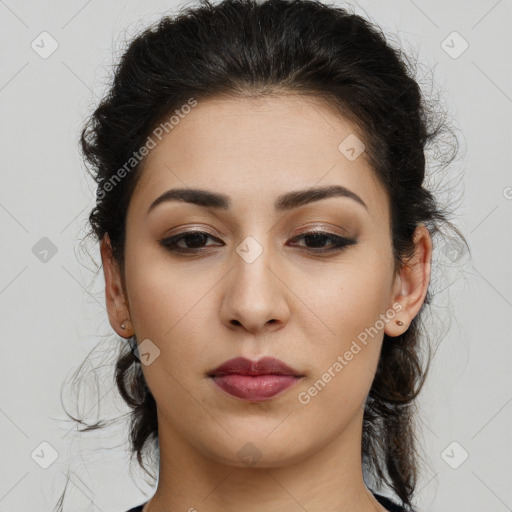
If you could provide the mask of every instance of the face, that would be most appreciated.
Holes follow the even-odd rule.
[[[209,459],[242,467],[244,449],[258,453],[260,467],[285,465],[314,453],[337,439],[355,439],[361,427],[363,406],[373,380],[385,331],[392,337],[404,331],[422,302],[426,289],[417,286],[414,301],[406,293],[403,277],[394,274],[388,196],[362,153],[356,158],[342,143],[348,136],[363,138],[346,120],[309,98],[276,96],[264,99],[219,99],[200,102],[149,152],[127,213],[124,297],[127,317],[110,307],[111,322],[121,335],[118,324],[129,317],[139,344],[145,342],[151,356],[141,367],[158,407],[159,435],[191,447]],[[222,363],[237,356],[255,361],[265,356],[277,358],[301,374],[288,388],[268,399],[244,399],[225,392],[207,375]],[[188,188],[221,195],[222,199],[200,201],[169,199],[150,206],[168,190]],[[330,196],[308,194],[311,190],[337,186],[341,192]],[[301,201],[289,193],[305,191]],[[399,329],[395,322],[399,317],[405,324]]]

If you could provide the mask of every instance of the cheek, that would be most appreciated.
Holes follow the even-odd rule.
[[[206,367],[200,362],[204,349],[204,340],[208,330],[208,320],[201,308],[201,297],[205,295],[209,287],[204,283],[197,286],[181,273],[157,266],[146,265],[142,266],[133,264],[127,280],[132,290],[131,295],[132,314],[139,344],[148,339],[158,347],[159,353],[154,362],[142,368],[149,387],[158,404],[166,410],[168,406],[180,409],[191,406],[187,401],[188,394],[183,389],[193,389]]]
[[[374,324],[380,314],[384,313],[389,306],[392,276],[392,268],[389,258],[383,258],[372,251],[360,251],[357,255],[321,273],[308,277],[300,296],[304,298],[306,304],[330,325],[337,334],[343,336],[354,335],[354,330],[359,330]]]
[[[311,401],[310,408],[314,415],[325,416],[326,411],[332,411],[333,417],[337,415],[340,422],[347,421],[364,403],[372,384],[379,359],[383,337],[383,324],[380,315],[386,312],[386,287],[382,278],[378,273],[353,273],[345,278],[340,278],[338,288],[327,290],[323,318],[331,330],[322,329],[326,334],[319,340],[317,327],[310,329],[307,337],[310,341],[311,372],[302,399]]]
[[[199,281],[186,271],[173,268],[168,261],[152,260],[142,252],[133,256],[126,270],[126,277],[132,315],[139,342],[147,338],[151,339],[160,349],[162,355],[167,354],[171,345],[173,354],[178,356],[180,351],[185,351],[187,356],[195,350],[201,349],[197,346],[197,340],[202,338],[199,334],[207,321],[202,315],[202,304],[212,284],[203,279]]]
[[[325,379],[333,383],[328,386],[339,393],[340,400],[352,400],[346,393],[346,389],[359,390],[364,394],[371,384],[379,358],[385,323],[383,319],[391,320],[385,316],[389,308],[392,267],[389,257],[385,259],[375,251],[368,251],[340,266],[334,271],[320,279],[315,279],[316,285],[306,293],[308,298],[303,301],[323,320],[321,331],[317,322],[304,321],[302,326],[312,344],[311,348],[317,355],[315,378],[321,378],[325,373]],[[319,340],[319,332],[323,333]]]

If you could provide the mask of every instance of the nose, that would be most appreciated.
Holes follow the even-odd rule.
[[[280,329],[288,322],[290,312],[287,299],[290,293],[284,274],[270,251],[250,236],[237,247],[237,251],[233,253],[233,267],[226,277],[221,308],[222,321],[231,329],[241,326],[254,334],[266,329]]]

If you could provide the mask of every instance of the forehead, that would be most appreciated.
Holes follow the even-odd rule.
[[[206,188],[231,196],[233,209],[252,206],[262,208],[270,207],[277,196],[292,190],[336,184],[344,186],[363,198],[371,214],[377,216],[387,215],[387,197],[368,162],[364,151],[353,159],[354,152],[347,153],[347,146],[354,146],[358,153],[363,147],[363,137],[353,125],[320,101],[302,96],[281,96],[259,98],[217,98],[198,102],[188,113],[180,116],[171,129],[154,139],[157,144],[145,158],[140,179],[133,196],[130,209],[146,212],[153,200],[166,190],[177,187],[190,188]]]

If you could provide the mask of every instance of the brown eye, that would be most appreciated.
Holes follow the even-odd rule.
[[[188,253],[201,252],[197,250],[204,245],[207,238],[218,240],[207,232],[199,231],[189,231],[159,241],[161,245],[170,251],[175,252],[184,252]],[[187,247],[179,246],[178,244],[183,241]]]
[[[312,252],[327,252],[339,250],[346,246],[358,243],[355,239],[343,237],[335,234],[317,230],[315,231],[308,231],[294,238],[293,240],[299,240],[303,238],[306,243],[307,248],[311,248]],[[328,240],[332,240],[331,247],[325,249],[325,242]],[[308,246],[309,242],[313,247]]]
[[[323,253],[342,250],[345,246],[353,245],[357,243],[357,239],[343,237],[335,234],[322,231],[315,230],[306,232],[292,239],[291,241],[304,240],[306,244],[304,247],[312,252]],[[202,252],[201,248],[207,246],[205,242],[209,239],[220,241],[207,232],[199,231],[188,231],[159,241],[161,245],[171,252],[195,254]],[[326,247],[326,243],[330,240],[332,242]]]

